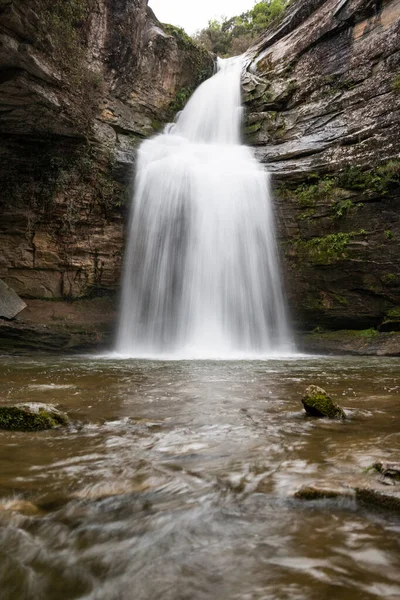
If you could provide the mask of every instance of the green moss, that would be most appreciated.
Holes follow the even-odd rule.
[[[346,189],[362,191],[384,195],[392,188],[400,184],[400,160],[392,160],[372,170],[364,170],[360,167],[352,166],[341,173],[336,179],[337,185]]]
[[[316,212],[315,209],[316,208],[310,208],[305,211],[299,214],[297,217],[299,220],[305,220],[310,219],[314,217]]]
[[[350,212],[364,206],[359,202],[355,205],[349,197],[349,192],[359,192],[369,194],[378,194],[383,196],[400,185],[400,160],[393,160],[367,171],[357,166],[351,166],[334,177],[327,176],[323,177],[313,173],[309,175],[307,181],[293,189],[289,187],[282,186],[277,191],[282,199],[293,200],[302,208],[314,208],[318,202],[332,202],[332,215],[336,218],[342,218]]]
[[[395,76],[392,82],[392,88],[394,92],[400,93],[400,74],[399,74]]]
[[[81,76],[82,64],[85,57],[86,25],[91,13],[95,7],[95,0],[34,0],[41,22],[40,38],[44,45],[51,44],[52,57],[63,67],[63,71],[76,78]]]
[[[153,119],[151,123],[152,129],[157,132],[161,130],[163,126],[163,124],[159,121],[157,119]]]
[[[169,24],[162,24],[164,31],[175,38],[178,46],[181,50],[186,52],[187,56],[187,61],[193,70],[197,75],[196,80],[193,86],[179,88],[176,92],[175,98],[172,100],[167,108],[167,112],[172,115],[182,110],[190,97],[194,91],[200,84],[211,76],[213,71],[214,65],[211,55],[208,51],[189,36],[186,33],[183,29]]]
[[[248,135],[254,134],[255,133],[261,129],[261,123],[259,122],[257,122],[250,125],[246,126],[245,130],[245,134]]]
[[[295,197],[296,201],[299,206],[304,208],[309,207],[314,207],[319,200],[325,200],[330,197],[335,186],[334,179],[329,178],[325,178],[314,184],[303,184],[294,189],[292,193]]]
[[[335,301],[335,303],[343,306],[347,306],[349,303],[348,299],[345,297],[341,295],[337,294],[333,294],[333,297]]]
[[[175,114],[183,109],[192,94],[194,90],[190,88],[184,87],[179,89],[176,93],[174,100],[170,103],[169,110],[174,114]]]
[[[379,334],[377,330],[373,328],[368,328],[370,329],[362,330],[356,330],[351,332],[353,336],[360,337],[368,338],[375,337]]]
[[[329,417],[336,417],[337,412],[333,407],[332,409],[332,404],[331,400],[322,394],[317,394],[310,398],[307,399],[307,403],[308,407],[311,406],[315,410]]]
[[[170,24],[162,23],[162,27],[166,33],[173,36],[176,40],[179,46],[184,49],[188,47],[193,47],[195,44],[194,40],[181,28]]]
[[[0,429],[16,431],[38,431],[56,428],[67,424],[68,420],[60,413],[52,412],[48,412],[44,409],[39,409],[38,412],[30,412],[30,411],[18,406],[10,406],[8,407],[0,407]]]
[[[340,260],[347,258],[347,247],[351,240],[358,236],[366,234],[365,230],[356,231],[347,233],[341,232],[325,236],[321,238],[317,237],[307,241],[301,240],[294,241],[294,248],[307,260],[316,264],[331,264]]]
[[[344,411],[335,403],[323,389],[314,385],[312,385],[307,388],[305,397],[302,400],[303,405],[307,413],[313,416],[320,417],[325,417],[333,419],[338,418],[342,419],[346,418]]]
[[[387,274],[383,274],[381,278],[382,282],[386,284],[387,285],[392,285],[396,284],[399,278],[398,275],[397,275],[393,273],[385,273]]]
[[[370,328],[371,329],[359,330],[346,330],[324,331],[314,332],[310,335],[315,335],[322,338],[327,339],[341,339],[345,340],[347,338],[364,338],[368,339],[373,338],[379,335],[379,333],[376,329]]]
[[[355,209],[356,207],[350,199],[347,199],[336,202],[332,208],[333,213],[335,218],[340,218],[347,214],[351,211]],[[358,204],[357,207],[359,206]]]
[[[351,80],[344,80],[342,81],[337,83],[336,85],[337,89],[346,91],[354,89],[356,87],[357,83]]]
[[[371,465],[370,466],[363,469],[362,472],[367,474],[368,473],[374,473],[381,472],[381,468],[380,470],[379,465],[381,463],[373,463],[375,464]]]
[[[303,305],[306,309],[314,312],[324,310],[324,307],[321,299],[317,297],[313,296],[305,296],[302,302]]]
[[[385,313],[387,317],[392,318],[400,318],[400,306],[398,306],[391,309],[390,309]]]
[[[95,0],[32,0],[32,8],[38,13],[38,43],[48,56],[51,56],[62,77],[62,84],[79,103],[80,109],[79,118],[82,129],[89,129],[94,115],[98,106],[98,102],[103,90],[103,78],[101,72],[94,72],[88,68],[87,59],[87,53],[88,25],[91,14],[97,5]],[[70,106],[71,117],[77,118],[73,105]]]
[[[384,232],[385,238],[389,240],[393,238],[393,234],[391,230],[385,230]]]

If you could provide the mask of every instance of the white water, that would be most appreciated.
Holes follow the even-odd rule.
[[[120,355],[138,357],[221,358],[239,358],[287,354],[292,349],[286,318],[277,255],[268,175],[254,158],[250,149],[239,142],[242,119],[241,96],[241,58],[219,61],[219,71],[197,89],[174,125],[168,126],[164,133],[144,142],[140,147],[132,212],[124,269],[122,307],[116,351]]]

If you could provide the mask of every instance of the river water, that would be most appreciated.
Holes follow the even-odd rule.
[[[0,583],[2,600],[132,599],[137,600],[370,600],[378,598],[400,599],[400,520],[393,515],[379,514],[356,506],[352,501],[320,501],[304,504],[292,495],[305,482],[355,476],[377,459],[394,459],[400,453],[400,376],[398,359],[366,358],[336,358],[227,362],[197,361],[161,362],[91,358],[0,358],[0,402],[37,401],[58,403],[69,413],[74,425],[68,429],[33,434],[0,432]],[[346,423],[306,418],[300,400],[305,387],[312,382],[323,386],[336,397],[351,418]]]

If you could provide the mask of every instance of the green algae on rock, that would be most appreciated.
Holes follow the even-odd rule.
[[[314,385],[310,385],[306,390],[304,398],[302,400],[303,405],[307,413],[316,417],[325,417],[333,419],[345,419],[346,417],[344,412],[330,397],[324,389]]]
[[[22,403],[11,406],[0,406],[0,429],[14,431],[42,431],[68,425],[69,421],[68,417],[54,406],[50,404],[34,403]]]

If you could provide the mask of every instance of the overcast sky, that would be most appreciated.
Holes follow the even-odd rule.
[[[189,34],[193,34],[198,30],[206,26],[210,19],[224,16],[231,17],[239,14],[251,8],[254,4],[254,0],[154,0],[149,0],[149,5],[153,10],[160,21],[183,27]]]

